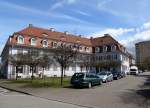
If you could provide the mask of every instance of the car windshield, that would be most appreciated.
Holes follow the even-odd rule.
[[[130,69],[130,71],[136,71],[136,69]]]
[[[113,71],[112,70],[112,74],[117,74],[119,72]]]
[[[102,72],[98,73],[98,75],[107,75],[107,73],[105,72]]]
[[[83,78],[84,76],[84,74],[82,73],[78,73],[74,74],[74,77],[79,78]]]

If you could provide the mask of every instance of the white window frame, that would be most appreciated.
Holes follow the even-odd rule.
[[[30,39],[30,44],[34,46],[36,45],[36,39],[35,38],[32,38]],[[33,39],[35,40],[33,41]],[[35,42],[34,42],[35,41]]]
[[[107,52],[107,46],[103,46],[103,51],[106,52]]]
[[[43,47],[48,47],[48,41],[47,40],[43,40],[42,43]],[[43,43],[46,42],[46,44]]]
[[[24,44],[24,37],[20,35],[17,37],[17,43],[20,44]],[[20,38],[22,38],[22,41],[20,41]]]
[[[116,51],[116,45],[112,45],[111,48],[112,51]]]

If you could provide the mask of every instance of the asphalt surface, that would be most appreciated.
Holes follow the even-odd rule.
[[[61,108],[59,107],[64,108],[84,108],[79,106],[78,106],[65,103],[54,101],[49,100],[37,97],[27,95],[15,92],[10,91],[2,88],[0,88],[0,108]]]
[[[100,86],[96,86],[90,89],[86,88],[82,89],[78,89],[72,88],[71,87],[59,89],[45,88],[33,89],[29,88],[23,89],[27,92],[35,96],[32,96],[26,95],[8,91],[9,92],[1,92],[2,91],[0,88],[0,108],[20,108],[18,107],[25,108],[54,108],[60,108],[58,107],[67,108],[81,108],[81,106],[89,107],[94,108],[150,108],[150,82],[148,86],[143,85],[149,80],[146,79],[150,79],[150,72],[145,72],[138,76],[128,76],[124,78],[107,83]]]

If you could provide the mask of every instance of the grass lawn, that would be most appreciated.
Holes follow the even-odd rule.
[[[32,79],[34,80],[28,79],[24,79],[12,80],[9,82],[13,83],[17,83],[21,84],[21,83],[31,87],[48,87],[59,88],[66,87],[70,86],[70,77],[67,77],[63,78],[63,86],[60,85],[60,79],[62,78],[58,77],[48,77],[50,78],[38,79]]]

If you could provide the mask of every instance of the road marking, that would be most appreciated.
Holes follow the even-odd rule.
[[[3,96],[26,96],[24,94],[20,94],[16,92],[12,92],[8,90],[1,88],[0,89],[0,95]],[[13,94],[14,93],[16,94]]]

